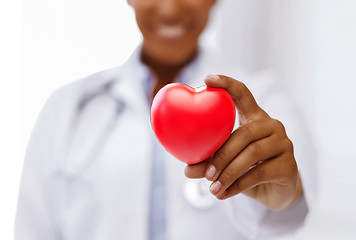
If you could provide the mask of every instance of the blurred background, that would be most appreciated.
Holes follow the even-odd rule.
[[[356,0],[219,0],[209,28],[202,39],[204,44],[219,49],[225,56],[251,72],[273,67],[279,78],[291,90],[291,95],[300,105],[311,129],[319,151],[318,168],[318,200],[303,229],[294,236],[286,239],[356,239],[354,227],[356,212],[354,205],[356,201],[356,93]],[[98,71],[119,65],[127,59],[141,39],[135,23],[133,11],[128,7],[125,0],[64,0],[60,1],[46,0],[22,1],[14,1],[11,6],[0,7],[4,14],[0,14],[1,29],[6,31],[1,40],[1,66],[5,66],[1,71],[1,108],[6,112],[2,118],[1,134],[0,181],[1,192],[0,199],[0,239],[12,239],[18,190],[25,148],[38,113],[49,95],[60,86]]]

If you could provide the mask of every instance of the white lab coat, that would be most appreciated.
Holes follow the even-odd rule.
[[[25,159],[19,199],[15,232],[16,240],[74,240],[147,239],[148,228],[150,168],[154,145],[156,141],[150,126],[149,115],[149,107],[142,82],[149,72],[139,61],[140,47],[126,63],[119,67],[98,73],[61,88],[50,97],[40,115],[31,137]],[[304,195],[291,207],[282,211],[269,211],[254,200],[242,194],[221,202],[208,193],[208,185],[204,188],[205,193],[196,193],[197,197],[186,193],[188,181],[207,181],[186,179],[183,172],[184,164],[165,153],[168,191],[167,196],[167,224],[168,240],[195,239],[267,239],[282,233],[293,232],[302,225],[313,201],[315,165],[314,153],[302,124],[294,107],[267,73],[247,75],[225,63],[223,58],[202,50],[198,58],[180,74],[180,80],[194,86],[202,85],[204,77],[208,74],[225,74],[245,82],[255,96],[259,104],[273,117],[281,120],[287,128],[287,133],[294,143],[296,156],[304,186]],[[109,85],[111,90],[103,95],[101,89]],[[112,99],[118,99],[122,108],[118,112],[118,102]],[[84,104],[88,96],[92,96],[90,101]]]

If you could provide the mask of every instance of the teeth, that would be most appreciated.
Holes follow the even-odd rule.
[[[167,38],[176,38],[180,37],[185,33],[185,29],[184,27],[180,25],[172,26],[167,26],[161,25],[163,26],[158,27],[156,31],[158,32],[156,33],[162,37]]]

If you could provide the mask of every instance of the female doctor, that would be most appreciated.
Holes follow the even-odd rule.
[[[307,136],[294,107],[268,73],[246,74],[225,61],[223,57],[199,47],[198,40],[207,23],[214,0],[127,0],[134,9],[137,22],[143,36],[143,41],[127,62],[119,67],[98,73],[75,82],[56,91],[45,104],[34,129],[29,143],[24,165],[15,230],[16,240],[49,240],[154,239],[269,239],[283,233],[292,232],[302,226],[312,202],[314,166],[313,152]],[[195,87],[204,84],[204,78],[207,86],[227,89],[234,100],[239,118],[239,125],[222,147],[210,158],[198,164],[186,166],[172,157],[157,143],[150,127],[149,114],[150,101],[160,88],[169,82],[183,82]],[[212,74],[219,73],[230,76],[216,75]]]

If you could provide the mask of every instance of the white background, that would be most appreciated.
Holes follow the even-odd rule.
[[[274,67],[279,74],[281,80],[288,85],[295,98],[301,105],[313,131],[319,150],[318,168],[319,192],[316,207],[308,220],[307,225],[294,239],[356,239],[355,223],[356,219],[356,210],[355,206],[356,198],[356,125],[356,21],[356,0],[283,0],[249,0],[227,0],[224,8],[223,25],[219,39],[226,55],[253,71],[269,66]],[[226,25],[233,20],[235,31],[231,32],[231,25]]]
[[[20,134],[20,97],[20,81],[20,16],[20,1],[16,0],[10,1],[1,1],[0,4],[0,107],[1,111],[0,130],[0,239],[12,239],[12,233],[19,181],[22,163],[22,158],[23,154],[22,150],[19,146],[19,140],[24,136]]]
[[[354,227],[356,212],[354,205],[356,201],[356,126],[356,94],[354,94],[356,87],[356,2],[351,0],[226,0],[222,3],[223,14],[218,14],[208,42],[223,46],[221,49],[230,59],[252,71],[256,71],[265,67],[274,67],[284,82],[289,86],[308,118],[319,147],[320,157],[318,161],[319,171],[319,200],[304,229],[294,239],[356,239]],[[18,189],[25,147],[35,120],[43,104],[52,91],[62,85],[97,71],[122,64],[141,39],[135,24],[133,13],[124,0],[64,0],[60,1],[44,0],[23,1],[21,10],[20,2],[16,0],[1,2],[0,9],[0,80],[0,107],[3,112],[1,119],[0,154],[0,239],[12,239]],[[20,45],[22,49],[22,56],[20,61]],[[19,34],[22,21],[22,36]]]

